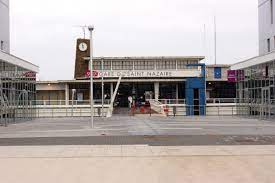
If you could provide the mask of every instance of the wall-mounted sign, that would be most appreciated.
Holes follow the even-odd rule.
[[[94,78],[102,78],[100,77],[109,78],[117,78],[121,76],[125,77],[126,78],[174,78],[193,77],[199,77],[201,76],[201,72],[198,70],[193,70],[189,69],[191,70],[172,71],[102,71],[94,71],[93,74]],[[85,75],[88,79],[90,76],[90,71],[87,71]]]
[[[237,71],[235,70],[228,70],[228,82],[237,82]]]
[[[217,79],[222,79],[222,68],[220,67],[215,67],[214,70],[214,78]]]
[[[244,80],[245,76],[244,74],[244,70],[228,70],[228,82],[237,82],[243,80]]]
[[[30,71],[23,73],[23,76],[31,78],[35,78],[36,77],[36,73],[31,71]]]
[[[93,71],[93,78],[99,78],[99,72],[97,71]],[[87,70],[85,74],[86,77],[89,78],[90,78],[91,73],[90,70]]]

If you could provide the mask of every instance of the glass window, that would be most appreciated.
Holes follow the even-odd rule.
[[[155,66],[154,64],[156,63],[153,61],[135,61],[134,64],[134,69],[137,70],[154,70]]]
[[[129,60],[128,61],[124,61],[122,62],[123,70],[133,70],[133,61]]]
[[[180,69],[187,69],[187,61],[185,60],[178,60],[177,63],[177,68]]]
[[[103,64],[104,66],[104,70],[111,70],[111,61],[107,61],[105,59]]]
[[[94,61],[93,64],[93,70],[101,70],[101,61]]]
[[[113,66],[113,70],[123,70],[122,63],[122,61],[114,61],[112,62]]]
[[[113,70],[132,70],[133,68],[133,62],[129,60],[127,61],[113,61]]]
[[[169,69],[167,70],[171,69],[169,70],[176,69],[176,61],[169,61],[161,60],[157,62],[157,69],[161,69],[164,70]]]

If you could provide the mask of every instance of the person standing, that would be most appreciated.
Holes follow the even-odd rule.
[[[130,109],[131,109],[133,101],[133,100],[132,96],[129,96],[128,98],[128,102],[129,106],[128,104],[129,108]]]

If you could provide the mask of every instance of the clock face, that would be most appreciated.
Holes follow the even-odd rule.
[[[84,52],[85,51],[87,50],[88,46],[86,43],[80,43],[79,46],[79,50]]]

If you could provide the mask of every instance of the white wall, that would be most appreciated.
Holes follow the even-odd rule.
[[[274,51],[275,49],[275,38],[274,40],[275,32],[275,0],[273,0],[273,25],[271,22],[271,0],[258,0],[259,4],[259,54],[262,55],[268,53],[267,39],[270,39],[271,51]]]
[[[9,19],[9,0],[0,0],[0,50],[1,48],[1,41],[4,41],[3,51],[4,49],[4,51],[9,53],[10,49],[10,36]]]
[[[39,91],[57,91],[64,90],[65,92],[66,87],[65,85],[67,84],[53,84],[51,83],[50,85],[46,84],[47,83],[42,84],[38,82],[36,86],[36,90]]]

